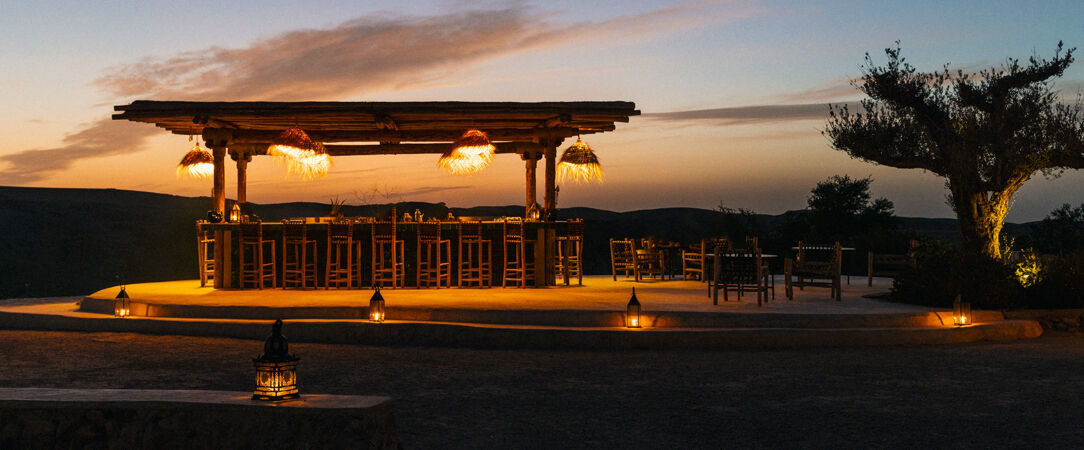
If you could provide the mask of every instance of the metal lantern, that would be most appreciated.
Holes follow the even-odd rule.
[[[297,386],[296,371],[299,358],[288,353],[288,343],[282,332],[283,320],[277,320],[272,326],[272,333],[265,342],[263,355],[253,359],[256,371],[255,381],[256,385],[253,396],[255,400],[275,401],[299,398],[299,391]]]
[[[377,287],[370,300],[368,312],[370,322],[383,323],[386,317],[385,306],[385,301],[380,292],[379,286]]]
[[[234,203],[230,210],[229,217],[229,222],[234,223],[239,223],[241,218],[241,208],[239,203]]]
[[[131,312],[130,298],[126,291],[126,287],[122,286],[114,301],[114,316],[120,318],[124,318],[129,316]]]
[[[635,288],[633,288],[631,298],[627,306],[626,319],[626,326],[629,328],[641,328],[641,306],[635,294]]]
[[[953,309],[953,324],[956,326],[963,326],[972,324],[974,320],[973,317],[970,303],[963,301],[961,295],[958,294],[954,300]]]
[[[533,202],[532,204],[528,206],[527,211],[527,219],[529,220],[536,221],[540,219],[541,213],[541,206],[537,202]]]

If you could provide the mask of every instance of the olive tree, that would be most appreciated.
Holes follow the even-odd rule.
[[[1061,76],[1073,60],[1074,49],[1063,50],[1061,42],[1051,60],[1032,56],[1026,65],[1015,59],[1008,59],[1006,64],[974,74],[949,70],[947,63],[942,70],[927,73],[919,72],[902,57],[898,46],[884,50],[889,61],[878,67],[867,52],[862,77],[854,85],[869,97],[861,102],[863,111],[849,111],[846,106],[832,106],[824,133],[833,147],[859,159],[898,168],[926,170],[945,178],[949,201],[957,216],[964,249],[994,258],[1001,255],[999,236],[1014,193],[1037,172],[1056,177],[1065,169],[1084,169],[1084,123],[1079,98],[1074,104],[1065,103],[1050,81]]]

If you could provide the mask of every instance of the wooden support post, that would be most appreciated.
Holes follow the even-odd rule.
[[[247,164],[251,159],[251,154],[243,153],[231,152],[231,155],[236,162],[237,172],[237,194],[236,201],[243,204],[247,202]]]
[[[542,278],[541,284],[551,286],[556,284],[555,258],[556,254],[556,237],[552,222],[556,206],[556,150],[561,142],[560,138],[549,137],[541,140],[545,161],[545,183],[543,217],[547,223],[541,228],[538,243],[543,248],[543,257],[536,267],[537,278]]]
[[[549,139],[543,143],[545,160],[544,189],[544,215],[547,220],[556,208],[555,182],[556,172],[556,148],[560,141]]]
[[[214,162],[212,199],[212,209],[220,214],[226,219],[226,210],[225,206],[226,202],[225,193],[225,173],[224,162],[227,148],[223,145],[212,147]]]
[[[524,152],[521,156],[525,162],[526,176],[526,196],[525,203],[526,211],[529,212],[531,206],[537,202],[537,178],[536,174],[537,162],[541,155],[537,152]]]

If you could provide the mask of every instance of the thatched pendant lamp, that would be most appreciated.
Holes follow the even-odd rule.
[[[325,146],[321,143],[313,141],[301,128],[295,126],[286,130],[274,139],[268,149],[267,155],[276,157],[276,161],[285,165],[289,174],[296,174],[306,180],[327,175],[331,162]]]
[[[564,151],[559,160],[557,167],[557,176],[561,181],[588,182],[595,180],[603,182],[603,171],[597,157],[588,144],[577,138],[577,141]]]
[[[495,148],[486,133],[477,129],[472,129],[465,132],[455,143],[452,149],[444,153],[438,161],[438,167],[446,169],[453,174],[466,175],[481,171],[491,163],[495,152]]]
[[[214,160],[212,154],[207,150],[202,148],[197,141],[195,145],[186,153],[178,165],[176,172],[178,177],[187,177],[199,179],[207,178],[213,174],[214,168],[213,164]]]

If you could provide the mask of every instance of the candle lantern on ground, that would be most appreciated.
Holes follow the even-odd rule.
[[[641,320],[640,316],[641,310],[641,306],[635,294],[635,288],[633,288],[632,295],[627,307],[626,316],[626,326],[629,328],[641,328]]]
[[[114,301],[114,316],[120,318],[124,318],[129,316],[131,312],[130,298],[126,291],[126,287],[122,286]]]
[[[371,297],[368,312],[370,322],[381,323],[386,319],[385,307],[385,301],[380,292],[379,286]]]
[[[257,400],[274,401],[298,398],[299,394],[296,377],[296,368],[300,358],[288,353],[288,343],[282,332],[283,320],[277,320],[272,326],[272,334],[265,342],[263,355],[253,359],[256,371],[256,387],[252,398]]]
[[[953,324],[956,326],[961,326],[973,324],[973,317],[970,303],[962,300],[962,296],[958,294],[953,305]]]

